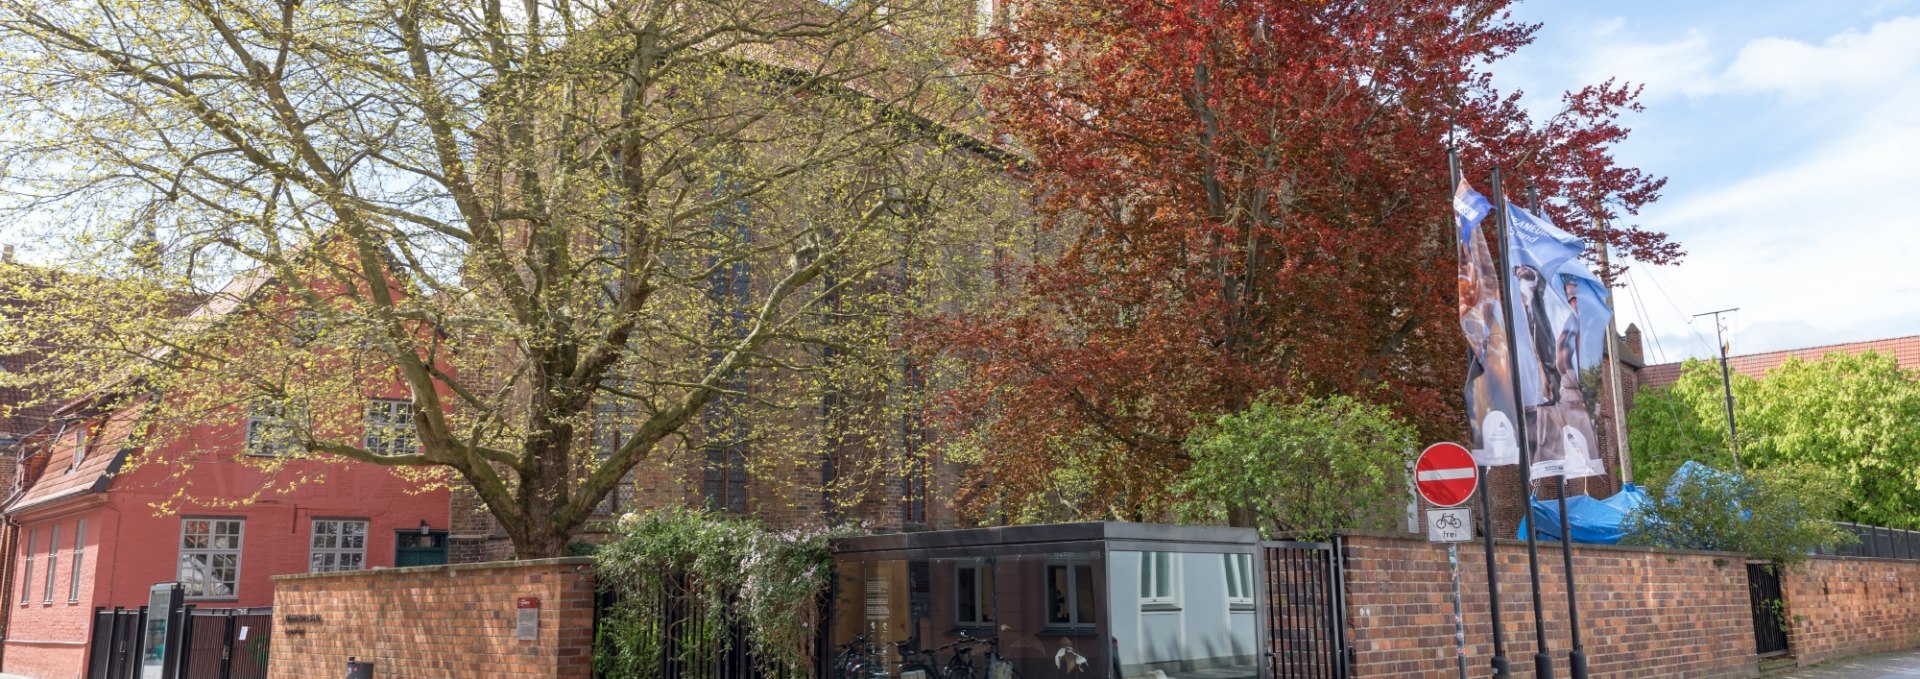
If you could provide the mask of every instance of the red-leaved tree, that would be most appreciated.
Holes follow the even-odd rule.
[[[1596,238],[1595,216],[1614,223],[1605,236],[1629,260],[1667,263],[1682,253],[1662,234],[1621,223],[1655,198],[1664,180],[1616,164],[1609,149],[1627,135],[1617,116],[1637,109],[1635,88],[1610,82],[1569,93],[1559,114],[1539,122],[1494,86],[1484,66],[1529,43],[1537,27],[1512,21],[1505,0],[1040,0],[1016,5],[1013,20],[966,44],[978,66],[997,75],[987,94],[996,124],[1030,155],[1031,204],[1062,250],[1027,267],[1018,294],[986,310],[929,321],[921,347],[964,359],[965,381],[946,398],[949,456],[975,462],[962,499],[979,519],[1157,518],[1169,507],[1171,482],[1186,465],[1180,444],[1196,417],[1239,410],[1262,392],[1293,398],[1338,392],[1389,405],[1431,435],[1457,436],[1465,425],[1460,393],[1464,367],[1455,311],[1455,258],[1445,151],[1455,143],[1474,177],[1497,165],[1507,169],[1511,187],[1537,185],[1558,224]]]

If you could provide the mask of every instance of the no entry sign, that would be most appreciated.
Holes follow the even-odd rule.
[[[1443,507],[1451,507],[1462,503],[1471,498],[1477,488],[1478,476],[1472,456],[1466,448],[1455,443],[1443,442],[1431,445],[1419,457],[1415,467],[1415,485],[1422,497],[1432,504]]]

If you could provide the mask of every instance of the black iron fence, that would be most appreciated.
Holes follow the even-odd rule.
[[[1818,553],[1825,555],[1914,560],[1920,560],[1920,531],[1871,526],[1852,523],[1840,522],[1836,525],[1858,539],[1854,543],[1829,550],[1822,550]]]
[[[172,654],[173,676],[182,679],[266,679],[272,622],[270,607],[220,609],[199,609],[189,606],[172,615],[171,626],[178,631],[167,636],[179,643],[179,652]],[[87,679],[135,679],[140,676],[140,665],[145,656],[157,648],[144,637],[148,608],[135,609],[96,609],[87,666]]]
[[[645,649],[659,669],[657,679],[806,679],[762,673],[747,628],[736,620],[723,620],[707,611],[701,600],[705,596],[688,587],[685,578],[666,578],[662,586],[650,592],[602,591],[596,601],[595,654],[611,652],[616,648]],[[613,610],[625,606],[640,606],[642,624],[608,624]],[[814,638],[815,676],[822,676],[824,639]],[[597,658],[595,677],[615,679],[613,675],[598,671]],[[719,648],[711,646],[712,635],[718,633]],[[815,626],[823,633],[826,625]],[[616,640],[613,635],[627,635]]]
[[[1312,542],[1264,542],[1262,546],[1266,587],[1265,613],[1267,621],[1268,653],[1275,679],[1346,679],[1349,673],[1342,564],[1337,544]]]

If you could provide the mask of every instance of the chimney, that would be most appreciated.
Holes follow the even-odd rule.
[[[0,248],[0,264],[12,264],[14,260],[15,247],[11,244],[7,244]]]
[[[1642,341],[1642,333],[1636,324],[1630,324],[1622,336],[1623,354],[1629,355],[1643,363],[1645,362]]]

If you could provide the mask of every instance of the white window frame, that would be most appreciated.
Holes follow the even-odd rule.
[[[265,401],[257,401],[249,406],[243,434],[243,448],[247,455],[267,457],[281,457],[297,452],[300,447],[297,437],[298,432],[297,425],[303,416],[299,408],[291,404]],[[270,441],[263,439],[274,433],[283,433],[286,440]]]
[[[992,604],[992,598],[986,587],[989,580],[987,575],[991,565],[983,559],[956,561],[954,569],[954,615],[956,627],[992,627],[994,620],[990,608]],[[962,590],[960,584],[965,581],[971,581],[973,586],[973,604],[975,616],[972,620],[961,616]]]
[[[240,517],[212,517],[186,517],[182,519],[179,546],[179,555],[176,572],[179,580],[185,588],[187,599],[216,600],[236,599],[239,594],[238,586],[242,577],[242,558],[245,542],[245,519]],[[231,554],[233,558],[233,578],[229,586],[229,592],[224,594],[208,593],[207,586],[217,582],[189,577],[192,573],[186,566],[191,557],[207,555],[207,568],[210,573],[215,557]],[[188,542],[190,536],[189,529],[196,522],[207,523],[206,545],[202,547],[190,546]],[[221,524],[234,524],[238,528],[232,536],[235,545],[231,548],[216,547],[218,539],[224,537],[217,528]]]
[[[1225,572],[1227,599],[1231,609],[1251,609],[1254,603],[1252,568],[1252,555],[1243,553],[1228,553],[1222,555]]]
[[[364,423],[363,447],[376,455],[403,455],[415,452],[419,446],[413,418],[412,402],[406,399],[372,398],[367,401]]]
[[[1050,611],[1045,614],[1043,626],[1050,629],[1079,632],[1094,630],[1099,613],[1097,609],[1093,611],[1094,620],[1079,620],[1079,568],[1083,566],[1088,567],[1090,578],[1092,574],[1091,561],[1090,557],[1049,557],[1044,561],[1043,574],[1043,591],[1054,584],[1050,573],[1054,567],[1064,567],[1067,574],[1066,588],[1064,593],[1068,620],[1064,622],[1053,621]],[[1049,600],[1046,605],[1052,605]]]
[[[45,571],[42,604],[48,604],[53,603],[58,566],[58,551],[60,524],[52,524]]]
[[[1142,552],[1140,573],[1141,583],[1141,591],[1140,602],[1143,607],[1169,608],[1178,606],[1180,583],[1180,553],[1163,552]],[[1161,581],[1161,575],[1165,576],[1163,584]],[[1159,585],[1166,585],[1164,591]]]
[[[76,471],[85,459],[88,445],[88,429],[85,423],[81,422],[74,427],[74,450],[71,463],[66,473],[70,474]]]
[[[86,527],[86,518],[77,519],[72,556],[72,562],[69,586],[69,604],[75,604],[79,603],[80,584],[82,577],[84,554],[84,543]]]
[[[31,602],[31,587],[33,579],[34,547],[37,541],[37,529],[30,529],[23,550],[25,555],[21,580],[21,591],[19,603],[24,606]]]
[[[310,521],[309,573],[358,571],[367,569],[366,550],[371,524],[367,519],[317,518]],[[343,567],[340,562],[343,556],[355,557],[352,567]],[[358,547],[345,546],[351,536],[360,538]],[[346,529],[351,525],[359,526],[358,536],[347,534]],[[321,556],[333,556],[333,564],[321,564]],[[322,530],[323,524],[331,525],[334,529],[323,534]],[[333,538],[330,544],[322,545],[322,538]]]

